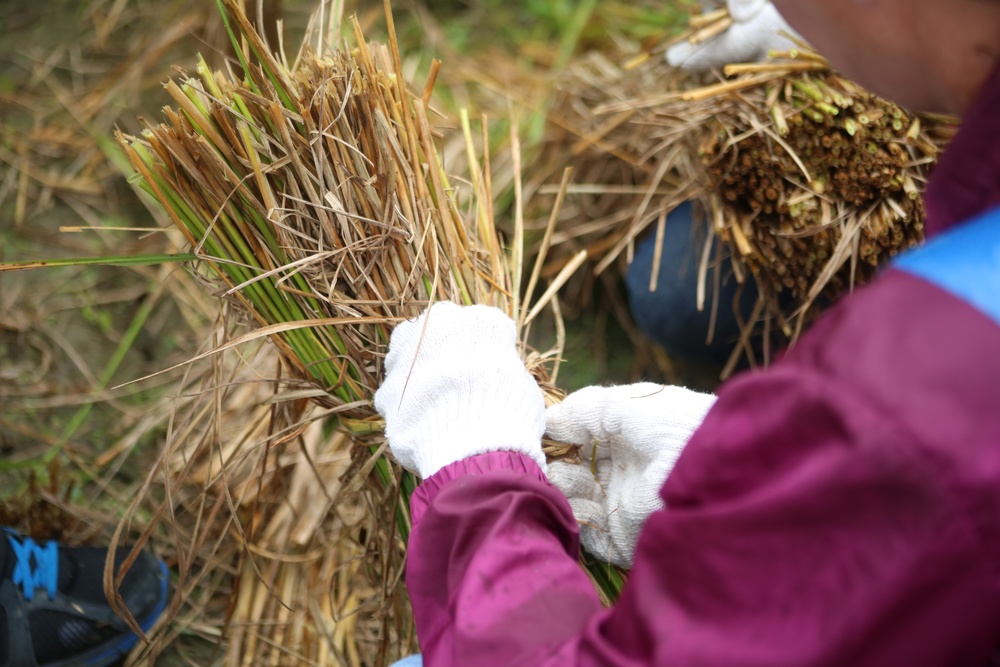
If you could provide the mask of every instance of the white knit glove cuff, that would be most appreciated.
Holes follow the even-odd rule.
[[[391,337],[384,383],[375,395],[375,407],[386,420],[386,433],[393,455],[404,467],[426,478],[447,465],[478,454],[496,451],[516,451],[533,458],[544,471],[546,465],[540,442],[545,423],[544,400],[540,389],[518,356],[515,324],[498,309],[484,306],[461,307],[444,301],[433,306],[415,320],[398,324]]]

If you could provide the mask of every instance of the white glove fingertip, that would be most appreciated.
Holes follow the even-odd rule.
[[[611,533],[608,528],[607,514],[602,504],[581,498],[567,498],[574,516],[580,527],[581,534],[586,531],[592,531],[605,536],[606,540]],[[601,557],[606,555],[608,549],[587,549],[593,555]]]
[[[547,417],[548,432],[555,439],[573,444],[588,445],[595,439],[604,443],[621,429],[621,418],[619,406],[623,397],[636,393],[641,395],[649,391],[646,387],[659,387],[650,383],[640,383],[634,385],[602,386],[588,386],[571,393],[563,402],[550,408]]]
[[[579,521],[580,539],[582,549],[593,557],[602,562],[610,563],[623,568],[630,568],[633,556],[633,548],[626,544],[616,543],[613,535],[607,524],[606,516],[602,522],[600,517],[595,517],[590,521]]]
[[[599,387],[587,387],[571,394],[560,403],[549,407],[546,412],[546,431],[550,437],[558,441],[578,445],[589,445],[598,434],[595,430],[595,426],[600,420],[594,416],[601,412],[602,398],[596,390],[604,389]]]
[[[667,49],[665,56],[667,61],[670,66],[680,68],[687,67],[691,69],[696,69],[688,66],[688,63],[697,50],[697,46],[686,42],[682,42]]]
[[[681,43],[667,50],[666,57],[670,65],[694,71],[702,71],[736,62],[751,62],[765,59],[771,50],[787,50],[795,47],[795,43],[783,34],[796,35],[769,0],[728,0],[729,11],[734,21],[733,25],[723,33],[701,44]]]
[[[547,467],[547,475],[550,482],[555,486],[568,498],[579,498],[599,502],[603,499],[603,493],[592,472],[588,466],[563,462],[554,462]]]

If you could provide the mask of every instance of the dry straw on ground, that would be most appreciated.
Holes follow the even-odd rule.
[[[345,433],[330,433],[320,414],[309,411],[309,401],[282,380],[282,363],[271,345],[242,345],[241,358],[224,361],[225,354],[213,355],[215,372],[183,383],[184,400],[172,416],[166,451],[132,510],[159,499],[159,514],[153,517],[151,538],[177,573],[171,607],[152,644],[137,651],[132,664],[142,664],[168,646],[175,659],[193,650],[185,636],[197,636],[219,644],[213,653],[227,665],[381,665],[416,649],[408,603],[396,586],[402,563],[402,542],[393,529],[400,494],[388,487],[357,489],[358,480],[345,475],[352,467],[352,448]],[[204,665],[208,658],[204,648],[194,647],[191,662]],[[225,338],[224,328],[220,328],[218,346]]]
[[[314,29],[318,48],[305,45],[292,65],[275,56],[233,0],[218,1],[240,63],[229,72],[213,71],[202,61],[196,75],[165,86],[176,107],[164,109],[164,123],[148,123],[141,137],[118,135],[141,188],[156,199],[199,257],[197,273],[244,328],[203,355],[209,357],[267,339],[283,360],[272,376],[275,395],[260,403],[232,425],[222,406],[239,386],[215,377],[215,390],[180,417],[160,474],[165,477],[161,530],[177,530],[179,542],[197,547],[177,555],[181,576],[178,597],[203,595],[211,606],[213,586],[232,584],[231,606],[226,615],[227,664],[381,664],[415,649],[412,624],[399,584],[409,523],[406,503],[415,481],[388,460],[380,421],[372,406],[392,325],[439,300],[495,305],[515,318],[523,337],[561,283],[584,258],[582,253],[541,291],[543,251],[530,272],[524,264],[517,137],[512,135],[515,197],[514,239],[506,246],[494,228],[489,155],[479,155],[487,143],[463,114],[460,131],[435,129],[429,110],[437,64],[423,87],[413,90],[405,83],[388,5],[389,46],[368,43],[353,19],[342,43],[340,9],[324,3]],[[553,383],[562,339],[557,326],[548,353],[524,351],[527,363],[552,401],[559,396]],[[459,141],[466,158],[461,177],[442,164],[442,144]],[[604,568],[595,568],[598,581],[619,586]],[[318,423],[340,426],[342,435],[330,437]],[[524,296],[544,292],[534,303]]]
[[[556,165],[571,163],[578,174],[553,241],[564,257],[586,247],[599,273],[627,255],[636,239],[645,232],[661,234],[672,210],[684,200],[698,201],[706,222],[693,263],[701,267],[699,303],[708,308],[730,307],[712,303],[713,283],[730,274],[741,283],[754,279],[763,294],[732,357],[752,352],[745,339],[773,329],[788,339],[797,335],[818,297],[832,297],[869,279],[883,261],[923,239],[923,213],[920,195],[928,172],[953,129],[950,119],[914,114],[871,94],[833,71],[824,59],[804,47],[794,52],[775,54],[770,62],[726,66],[723,78],[693,74],[667,66],[661,50],[615,61],[596,53],[575,63],[560,86],[560,99],[551,115],[556,129],[550,138]],[[729,25],[725,10],[693,19],[692,30],[681,39],[704,40]]]

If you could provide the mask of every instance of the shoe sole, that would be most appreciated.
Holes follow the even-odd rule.
[[[59,662],[47,663],[45,667],[106,667],[125,657],[139,641],[139,637],[132,632],[125,636],[109,640],[85,653]],[[168,585],[168,572],[164,561],[159,561],[161,575],[159,600],[153,610],[139,625],[144,634],[152,627],[166,608]]]

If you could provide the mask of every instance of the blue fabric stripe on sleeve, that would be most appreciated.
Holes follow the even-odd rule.
[[[1000,207],[933,238],[924,245],[902,255],[893,262],[892,266],[922,278],[953,294],[983,312],[1000,325]]]

